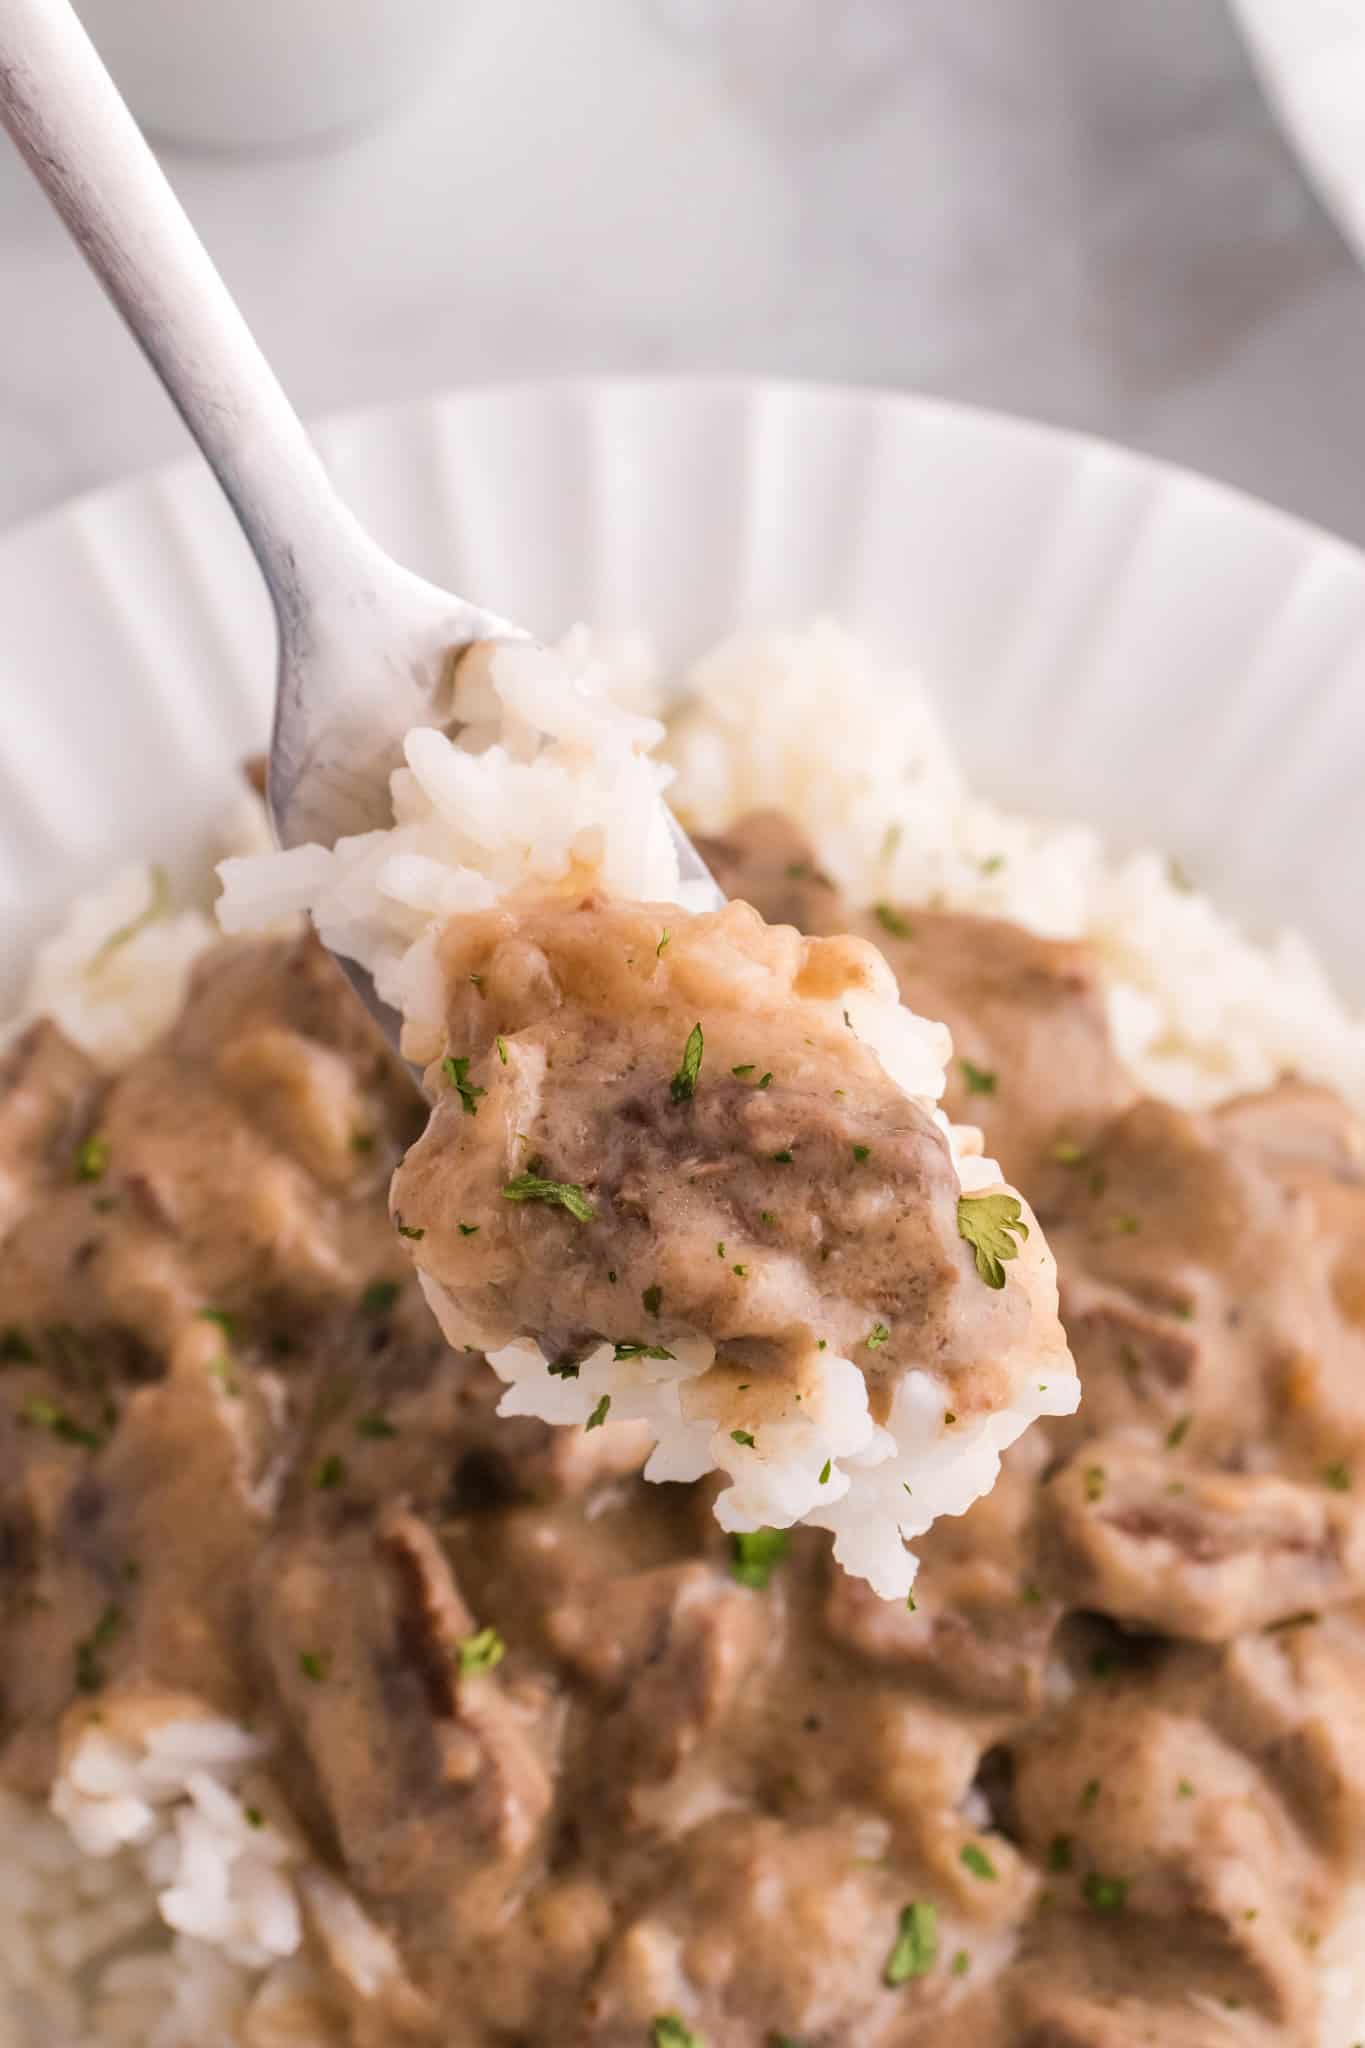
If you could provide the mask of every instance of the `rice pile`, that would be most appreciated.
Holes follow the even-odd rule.
[[[1088,938],[1100,950],[1119,1044],[1146,1087],[1185,1105],[1207,1104],[1293,1069],[1331,1084],[1365,1110],[1365,1027],[1346,1012],[1308,948],[1291,933],[1261,949],[1153,852],[1115,862],[1091,829],[1003,812],[972,795],[917,678],[882,666],[833,624],[798,633],[736,636],[706,656],[676,692],[684,706],[665,737],[650,717],[673,693],[640,642],[604,643],[578,628],[560,650],[591,696],[625,704],[654,760],[616,758],[616,797],[647,809],[673,776],[672,801],[695,828],[718,827],[757,803],[783,807],[807,827],[826,867],[856,901],[928,901],[1011,918],[1045,935]],[[341,2038],[310,1954],[323,1947],[371,1991],[394,1962],[385,1940],[337,1883],[310,1862],[250,1734],[185,1708],[139,1733],[87,1735],[69,1751],[48,1815],[0,1792],[0,2048],[312,2048]],[[17,1023],[47,1012],[95,1056],[116,1065],[153,1039],[177,1011],[193,959],[214,937],[206,918],[172,910],[153,871],[130,867],[77,906],[38,956]],[[249,907],[252,918],[299,910],[324,886],[339,929],[366,946],[396,994],[421,993],[422,959],[407,960],[429,916],[458,907],[436,804],[409,763],[409,884],[376,910],[372,871],[329,857]],[[1359,1922],[1349,1917],[1326,1958],[1324,2048],[1343,2048],[1360,2033]],[[514,731],[498,773],[530,859],[544,858],[540,750]],[[615,859],[620,817],[577,817],[571,808],[556,815]],[[669,896],[669,852],[656,834],[648,842],[650,895]],[[960,1479],[972,1492],[1000,1445],[980,1443]],[[523,1373],[506,1358],[507,1406],[516,1411]],[[431,784],[465,773],[432,751]],[[594,1388],[592,1360],[578,1382],[552,1381],[556,1393]],[[239,845],[259,844],[260,821],[232,835]],[[929,1446],[915,1444],[921,1474],[933,1468]],[[458,832],[472,834],[474,815],[461,805]],[[245,1818],[246,1803],[260,1806],[262,1830]],[[870,1474],[894,1481],[891,1459]],[[916,1418],[897,1423],[913,1442]]]

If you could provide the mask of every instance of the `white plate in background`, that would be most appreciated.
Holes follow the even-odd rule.
[[[1365,261],[1365,9],[1360,0],[1231,0],[1232,9],[1244,32],[1261,78],[1322,198],[1361,259]]]
[[[1236,492],[1088,439],[914,396],[741,382],[608,380],[466,391],[360,414],[324,426],[319,438],[344,493],[382,540],[413,567],[551,636],[581,616],[604,626],[647,626],[678,661],[738,623],[795,623],[826,611],[929,676],[969,767],[994,796],[1095,821],[1120,844],[1162,843],[1262,931],[1289,920],[1309,930],[1353,994],[1365,995],[1359,943],[1365,894],[1365,556]],[[232,788],[240,758],[266,742],[274,665],[268,609],[251,560],[208,475],[185,465],[93,495],[0,539],[0,964],[11,990],[27,950],[70,894],[130,851],[177,863],[203,859],[209,823]]]

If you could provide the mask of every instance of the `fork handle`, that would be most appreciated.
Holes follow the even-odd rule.
[[[302,607],[301,579],[311,559],[336,561],[339,541],[364,554],[374,546],[336,494],[315,449],[68,0],[0,0],[0,118],[142,349],[224,489],[265,575],[284,626]]]

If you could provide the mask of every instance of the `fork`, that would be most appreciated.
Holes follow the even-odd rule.
[[[441,689],[452,653],[478,639],[530,637],[522,628],[409,572],[384,552],[342,501],[289,401],[67,0],[0,0],[0,118],[134,336],[216,476],[264,575],[275,615],[278,646],[277,691],[267,782],[270,819],[280,846],[323,843],[391,822],[387,777],[402,760],[402,736],[415,724],[448,724]],[[379,1001],[365,972],[343,960],[352,983],[395,1041],[398,1021]],[[700,857],[673,820],[684,881],[712,881]]]

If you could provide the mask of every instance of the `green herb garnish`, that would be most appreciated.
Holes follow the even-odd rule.
[[[891,1332],[888,1326],[878,1320],[873,1326],[865,1340],[866,1348],[873,1350],[883,1347],[889,1340]]]
[[[405,1224],[400,1216],[395,1216],[395,1225],[397,1232],[401,1237],[413,1241],[421,1241],[425,1235],[425,1228],[412,1226]]]
[[[932,1902],[914,1901],[903,1908],[899,1918],[897,1937],[884,1966],[883,1981],[890,1989],[928,1973],[936,1961],[938,1948],[936,1910]]]
[[[1352,1476],[1350,1468],[1345,1462],[1339,1461],[1324,1467],[1323,1476],[1325,1484],[1333,1490],[1341,1492],[1350,1491],[1352,1486]]]
[[[0,1331],[0,1364],[18,1364],[37,1363],[37,1353],[23,1332],[17,1326],[9,1326]]]
[[[342,1485],[347,1477],[347,1468],[345,1462],[338,1454],[333,1453],[325,1457],[318,1469],[316,1480],[317,1490],[332,1490]]]
[[[504,1199],[520,1202],[532,1201],[561,1206],[578,1222],[587,1223],[593,1219],[595,1211],[580,1184],[557,1182],[527,1171],[506,1184],[501,1191]]]
[[[1184,1440],[1192,1424],[1193,1416],[1187,1413],[1179,1418],[1169,1429],[1165,1439],[1167,1448],[1177,1449]]]
[[[357,1435],[367,1440],[390,1440],[398,1435],[397,1427],[385,1416],[377,1412],[372,1412],[358,1417],[355,1426]]]
[[[509,1062],[509,1058],[506,1039],[498,1034],[495,1038],[495,1046],[500,1063],[506,1066]]]
[[[324,1653],[305,1651],[299,1654],[299,1667],[303,1676],[313,1683],[322,1683],[327,1676],[330,1666],[330,1657]]]
[[[735,1078],[745,1078],[754,1071],[755,1062],[733,1066],[731,1072]]]
[[[791,1541],[787,1531],[763,1527],[750,1532],[736,1532],[731,1539],[731,1575],[739,1583],[756,1590],[766,1590],[775,1567],[787,1556]]]
[[[751,1448],[755,1446],[755,1438],[753,1434],[743,1430],[735,1429],[730,1432],[731,1439],[738,1445]]]
[[[974,1249],[977,1272],[986,1284],[996,1290],[1005,1286],[1004,1264],[1018,1256],[1019,1246],[1015,1239],[1028,1237],[1028,1226],[1023,1222],[1021,1202],[1013,1195],[999,1193],[959,1197],[957,1212],[959,1235]]]
[[[567,1379],[577,1379],[580,1375],[580,1362],[568,1355],[547,1363],[547,1370],[550,1375]]]
[[[793,1153],[789,1150],[783,1150],[772,1154],[772,1163],[788,1164],[793,1162]]]
[[[649,1345],[642,1342],[617,1343],[614,1347],[614,1357],[618,1362],[641,1357],[656,1360],[667,1361],[675,1359],[675,1354],[660,1345]]]
[[[165,869],[158,865],[150,869],[151,892],[147,906],[133,918],[106,937],[85,965],[84,974],[91,976],[98,972],[108,959],[145,929],[168,913],[171,901],[169,880]]]
[[[1082,1895],[1094,1911],[1105,1914],[1116,1914],[1125,1908],[1130,1880],[1089,1872],[1082,1882]]]
[[[680,1066],[670,1083],[670,1094],[672,1100],[676,1105],[693,1098],[702,1062],[704,1046],[702,1024],[697,1022],[687,1038]]]
[[[377,1316],[386,1313],[393,1307],[401,1291],[401,1284],[393,1280],[382,1279],[371,1283],[361,1296],[360,1306],[363,1313]]]
[[[122,1608],[116,1603],[109,1603],[103,1610],[89,1635],[75,1645],[75,1683],[81,1692],[92,1693],[101,1689],[107,1679],[101,1655],[122,1629],[124,1617]]]
[[[28,1425],[45,1429],[60,1441],[86,1448],[93,1451],[101,1448],[104,1440],[100,1434],[81,1425],[63,1408],[41,1396],[31,1395],[24,1402],[20,1410],[20,1419]]]
[[[1056,1141],[1051,1148],[1051,1158],[1057,1162],[1070,1167],[1078,1166],[1086,1162],[1088,1156],[1084,1148],[1074,1141],[1063,1138]]]
[[[255,1830],[264,1827],[264,1815],[261,1809],[251,1804],[243,1808],[244,1817],[248,1825]]]
[[[100,1135],[91,1135],[82,1142],[75,1154],[74,1173],[77,1180],[85,1183],[97,1181],[103,1177],[109,1165],[111,1150],[108,1139]]]
[[[461,1220],[457,1226],[460,1235],[465,1238],[471,1237],[479,1232],[480,1226],[467,1224]]]
[[[986,1852],[977,1843],[966,1843],[961,1850],[959,1859],[964,1867],[979,1879],[996,1882],[998,1875],[996,1869]]]
[[[1069,1834],[1059,1833],[1053,1837],[1049,1846],[1046,1859],[1046,1866],[1049,1871],[1056,1873],[1067,1872],[1073,1867],[1074,1840]]]
[[[1101,1500],[1105,1492],[1106,1480],[1105,1468],[1100,1465],[1088,1465],[1083,1472],[1084,1496],[1087,1503],[1093,1504]]]
[[[880,926],[891,935],[908,940],[912,935],[912,927],[903,915],[887,902],[879,902],[874,907],[874,913]]]
[[[505,1654],[506,1644],[496,1629],[490,1625],[458,1643],[456,1652],[460,1676],[470,1676],[490,1672],[501,1662]]]
[[[651,2037],[651,2048],[706,2048],[703,2038],[690,2030],[676,2013],[656,2016],[652,2024]]]
[[[657,1317],[660,1312],[662,1301],[662,1289],[660,1285],[654,1284],[642,1291],[642,1303],[647,1313]]]
[[[832,1460],[827,1458],[823,1466],[819,1475],[819,1483],[823,1485],[828,1483],[831,1476],[832,1468]]]
[[[998,1077],[994,1071],[982,1068],[966,1057],[961,1057],[959,1063],[968,1094],[992,1096],[996,1093]]]
[[[611,1404],[611,1398],[610,1394],[604,1394],[597,1403],[585,1424],[585,1432],[601,1427],[605,1423]]]
[[[756,1084],[757,1089],[761,1091],[766,1091],[770,1086],[774,1077],[772,1071],[766,1071],[760,1078]]]
[[[473,1116],[477,1114],[477,1102],[486,1093],[485,1089],[470,1084],[467,1077],[471,1061],[469,1056],[444,1058],[441,1063],[442,1072],[460,1097],[464,1113]]]

